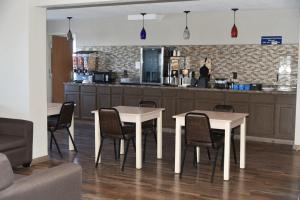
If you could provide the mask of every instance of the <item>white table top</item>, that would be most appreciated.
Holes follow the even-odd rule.
[[[165,110],[164,108],[155,108],[143,107],[127,106],[115,106],[117,107],[113,107],[119,111],[119,113],[120,113],[128,115],[141,115],[150,113],[155,112],[159,112]],[[94,113],[98,112],[98,110],[97,110],[93,111],[91,112]]]
[[[240,113],[224,112],[212,111],[196,110],[192,110],[194,111],[189,111],[192,112],[199,113],[203,113],[207,115],[209,118],[210,119],[224,121],[235,121],[248,116],[250,115],[247,113]],[[184,118],[186,114],[190,112],[186,112],[186,113],[184,113],[173,116],[173,118]]]

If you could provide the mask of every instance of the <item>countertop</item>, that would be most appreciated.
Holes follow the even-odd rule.
[[[136,84],[122,84],[118,83],[108,84],[85,83],[66,82],[65,85],[92,86],[104,86],[121,87],[119,86],[126,87],[132,87],[147,88],[151,87],[153,88],[172,89],[177,89],[177,90],[181,89],[188,90],[203,91],[222,92],[242,93],[264,94],[296,94],[296,90],[288,91],[279,90],[265,91],[266,90],[258,91],[251,90],[249,91],[244,91],[236,90],[224,89],[208,88],[188,87],[173,86],[161,85],[156,85]]]

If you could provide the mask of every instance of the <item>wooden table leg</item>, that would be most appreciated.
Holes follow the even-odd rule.
[[[176,128],[175,145],[175,173],[180,173],[181,169],[180,170],[181,166],[181,127],[179,123],[179,121],[180,120],[176,119]]]
[[[157,159],[162,159],[162,111],[160,111],[159,116],[157,119]]]
[[[230,152],[231,132],[231,128],[229,122],[225,127],[225,131],[224,148],[224,180],[229,180],[230,178]]]
[[[141,118],[139,117],[137,117],[136,124],[136,167],[137,169],[141,169],[142,167],[142,125]]]
[[[246,143],[246,118],[244,118],[240,128],[240,168],[245,168],[245,159]]]
[[[98,112],[96,112],[95,114],[94,112],[95,124],[95,164],[97,160],[97,156],[99,149],[101,140],[100,133],[99,117]],[[101,157],[100,155],[99,162],[100,164],[101,162]]]

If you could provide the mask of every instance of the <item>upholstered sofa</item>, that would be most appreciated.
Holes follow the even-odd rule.
[[[33,129],[33,123],[29,121],[17,119],[0,118],[0,153],[4,153],[8,158],[12,166],[15,167],[21,165],[25,167],[29,167],[32,160],[32,151]]]
[[[28,176],[14,175],[11,166],[7,158],[4,154],[0,154],[0,200],[81,200],[81,193],[82,171],[80,166],[72,163],[62,164],[53,168],[45,169]]]

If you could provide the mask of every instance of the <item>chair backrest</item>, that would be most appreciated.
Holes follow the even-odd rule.
[[[140,101],[139,103],[139,107],[144,107],[157,108],[157,104],[153,101]]]
[[[139,102],[139,107],[144,107],[157,108],[157,106],[156,102],[152,101],[143,101],[143,100]],[[153,127],[153,129],[156,125],[156,120],[152,120],[144,122],[144,124],[148,125],[152,125]]]
[[[196,141],[198,142],[212,144],[213,146],[213,139],[211,136],[211,129],[209,119],[207,115],[203,113],[198,113],[190,112],[185,115],[185,143],[187,144],[191,144]]]
[[[72,118],[74,111],[75,103],[73,102],[64,102],[61,108],[60,113],[58,118],[57,127],[58,128],[59,128],[63,127],[68,128],[71,126]]]
[[[235,112],[234,109],[235,108],[231,105],[226,105],[218,104],[220,105],[216,105],[213,110],[215,111],[224,112]]]
[[[99,116],[99,120],[101,136],[123,136],[124,138],[124,135],[120,118],[118,110],[117,110],[114,108],[101,108],[98,110]]]

